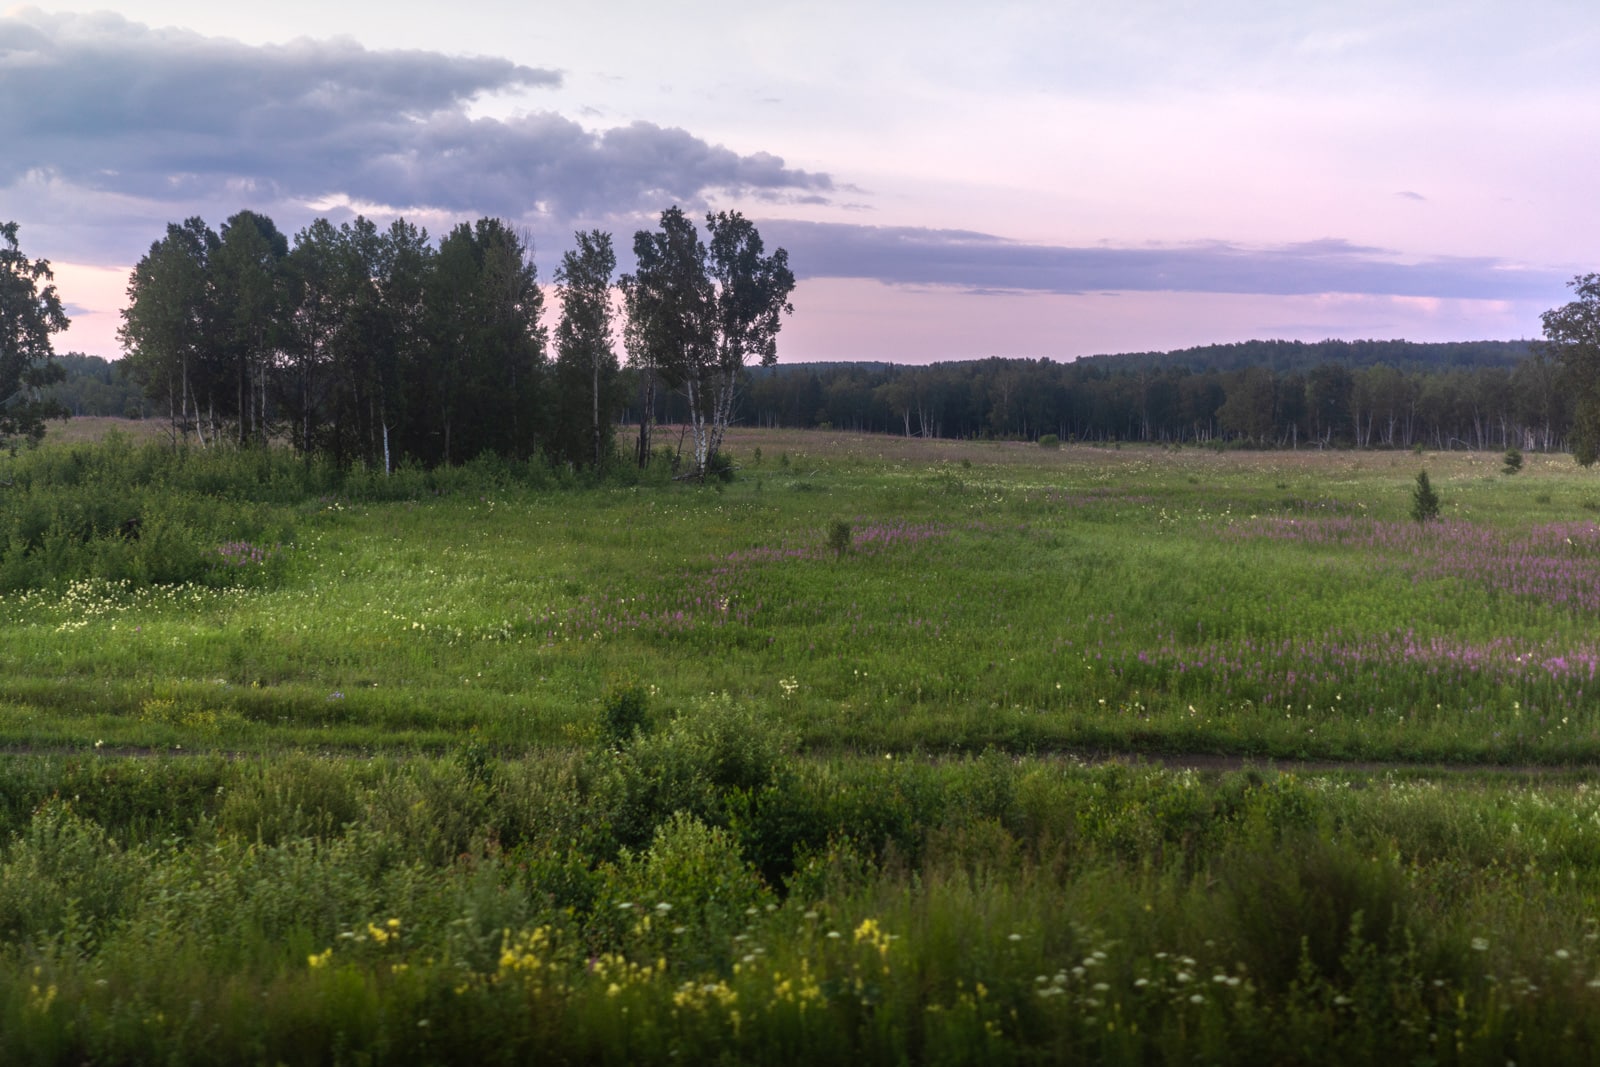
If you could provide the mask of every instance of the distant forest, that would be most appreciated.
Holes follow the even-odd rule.
[[[1463,448],[1563,449],[1570,416],[1558,366],[1529,341],[1420,344],[1398,341],[1250,342],[1173,351],[1092,356],[1072,362],[1000,358],[910,366],[880,363],[799,363],[752,369],[739,395],[735,423],[792,428],[827,428],[928,437],[1029,439],[1053,433],[1063,440],[1231,444],[1249,447]],[[137,417],[159,414],[119,362],[69,352],[58,359],[68,377],[52,388],[51,395],[73,414]],[[641,412],[638,375],[624,368],[617,392],[634,400],[620,409],[622,424],[635,425]],[[657,421],[669,426],[686,420],[682,397],[663,392],[657,396]]]
[[[1396,341],[1319,342],[1253,341],[1168,352],[1094,356],[1063,364],[1045,360],[991,359],[914,367],[873,364],[789,365],[757,371],[744,392],[739,413],[748,424],[835,428],[928,437],[1030,439],[1051,433],[1064,440],[1230,444],[1249,447],[1473,448],[1563,449],[1570,421],[1559,364],[1530,341],[1421,344]]]

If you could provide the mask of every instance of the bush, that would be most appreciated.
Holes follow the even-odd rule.
[[[1218,879],[1232,929],[1234,948],[1253,976],[1267,988],[1286,988],[1307,971],[1318,977],[1348,980],[1349,950],[1358,943],[1372,945],[1387,954],[1405,949],[1411,907],[1405,872],[1388,856],[1369,856],[1356,846],[1317,835],[1286,838],[1273,849],[1264,849],[1252,841],[1241,845],[1218,864]]]
[[[705,469],[705,480],[726,483],[733,481],[735,472],[735,466],[731,456],[719,450],[711,453],[707,458]]]
[[[1412,494],[1411,517],[1420,524],[1435,520],[1440,516],[1440,501],[1429,480],[1427,473],[1423,470],[1419,472]]]
[[[613,746],[623,746],[632,741],[636,735],[646,731],[649,725],[648,691],[641,685],[631,679],[612,683],[602,699],[602,726],[606,741]]]
[[[221,827],[237,836],[269,845],[300,837],[332,838],[357,819],[360,809],[346,773],[334,762],[297,754],[281,760],[263,764],[253,772],[247,772],[229,792],[218,815]]]
[[[693,815],[679,811],[657,828],[646,851],[624,851],[616,864],[604,868],[606,883],[593,914],[598,939],[614,944],[629,937],[661,952],[670,947],[674,958],[689,973],[727,965],[733,938],[749,921],[748,911],[766,902],[771,896],[754,869],[746,861],[733,837],[720,827],[709,826]]]
[[[10,943],[53,936],[71,945],[113,922],[134,899],[132,895],[144,873],[147,857],[143,852],[125,853],[97,824],[78,815],[67,801],[51,798],[36,811],[25,832],[13,839],[0,867],[0,936]]]
[[[852,529],[850,523],[837,519],[830,522],[826,535],[827,547],[835,553],[836,559],[841,558],[850,549],[852,538]]]
[[[154,446],[131,448],[111,437],[103,445],[39,450],[9,464],[4,474],[14,484],[0,499],[0,593],[94,578],[137,585],[199,583],[217,586],[270,586],[281,580],[286,565],[280,546],[293,541],[292,517],[282,503],[261,502],[300,494],[278,487],[284,479],[312,477],[297,463],[287,470],[269,453],[171,451]]]
[[[787,730],[723,696],[706,700],[674,720],[661,732],[636,739],[630,747],[613,755],[614,761],[598,787],[618,845],[639,849],[648,843],[659,826],[677,813],[689,813],[712,825],[727,825],[728,804],[732,794],[758,792],[778,781],[796,745]]]
[[[479,850],[492,830],[488,825],[489,789],[473,770],[458,760],[411,760],[397,766],[374,786],[367,802],[360,807],[363,825],[407,842],[410,850],[431,865],[442,866],[461,855]],[[324,804],[329,808],[338,808],[340,800],[332,797]]]
[[[1514,446],[1506,450],[1503,459],[1503,472],[1507,475],[1514,475],[1522,469],[1524,458],[1520,450]]]
[[[1058,450],[1060,447],[1060,441],[1058,435],[1054,434],[1046,434],[1039,437],[1038,442],[1041,449],[1050,450]]]

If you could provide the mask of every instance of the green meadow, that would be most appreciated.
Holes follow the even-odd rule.
[[[125,436],[56,442],[0,460],[0,1049],[6,1063],[821,1062],[1367,1062],[1378,1054],[1419,1063],[1569,1062],[1594,1058],[1600,1022],[1600,799],[1588,779],[1600,756],[1600,484],[1566,457],[1530,453],[1512,474],[1499,454],[1066,447],[748,430],[729,435],[734,478],[701,486],[674,482],[666,465],[607,478],[485,458],[455,469],[351,472],[277,452],[182,451]],[[1425,468],[1442,504],[1437,521],[1412,521],[1413,487]]]

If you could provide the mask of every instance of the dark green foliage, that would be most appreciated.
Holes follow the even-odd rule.
[[[69,323],[53,281],[49,260],[30,260],[19,250],[17,222],[0,223],[0,446],[13,446],[18,438],[36,444],[43,436],[45,419],[65,413],[53,402],[43,398],[41,391],[61,377],[61,369],[55,364],[50,335],[66,329]]]
[[[533,455],[548,418],[549,397],[544,387],[546,330],[540,322],[543,300],[530,247],[505,221],[482,218],[474,225],[460,224],[441,241],[424,289],[424,327],[427,339],[410,384],[412,420],[400,435],[406,453],[428,463],[460,463],[488,450],[521,460]]]
[[[1412,493],[1410,513],[1413,520],[1420,524],[1436,520],[1440,513],[1440,501],[1436,492],[1432,487],[1426,471],[1419,471]]]
[[[576,249],[566,252],[555,275],[563,312],[555,330],[556,374],[559,397],[551,451],[572,463],[599,468],[612,453],[617,409],[621,396],[617,383],[618,361],[612,346],[612,278],[617,264],[610,235],[597,230],[575,234]]]
[[[269,454],[175,452],[153,444],[135,447],[115,436],[100,444],[41,450],[16,459],[7,470],[13,485],[0,499],[0,593],[83,579],[131,585],[196,583],[214,586],[270,586],[282,580],[297,522],[293,513],[258,500],[279,497],[285,504],[317,489],[317,469],[294,463],[282,452],[276,464]]]
[[[136,269],[122,333],[130,369],[182,437],[259,443],[284,430],[297,447],[387,471],[406,459],[430,464],[462,462],[484,448],[523,459],[540,450],[562,465],[604,466],[622,397],[638,396],[639,466],[649,465],[652,419],[700,425],[691,462],[701,476],[732,422],[899,432],[908,436],[1223,443],[1268,447],[1309,445],[1396,448],[1461,441],[1478,450],[1506,444],[1513,434],[1547,451],[1568,437],[1583,441],[1585,378],[1571,372],[1587,327],[1565,309],[1547,314],[1547,347],[1532,350],[1526,342],[1414,345],[1398,342],[1249,342],[1176,352],[1093,357],[1071,363],[994,359],[908,368],[877,364],[813,364],[775,372],[775,339],[795,283],[782,248],[768,255],[754,226],[736,212],[707,216],[707,242],[680,208],[662,213],[660,229],[635,234],[636,273],[622,278],[630,368],[620,373],[608,343],[610,236],[582,232],[556,274],[568,298],[550,364],[530,248],[504,221],[488,218],[456,227],[433,250],[426,233],[400,220],[381,233],[364,217],[338,227],[320,219],[289,244],[264,215],[240,211],[216,234],[198,217],[171,226]]]
[[[1060,447],[1060,440],[1058,435],[1054,434],[1044,434],[1039,437],[1038,443],[1041,449],[1048,450],[1058,450]]]
[[[798,774],[782,776],[779,781],[759,789],[738,791],[725,796],[730,831],[738,842],[744,857],[760,874],[765,884],[776,889],[782,889],[794,873],[797,859],[824,847],[831,832],[841,832],[834,824],[825,788],[832,783],[824,776],[809,777]]]
[[[173,436],[209,447],[223,440],[262,446],[279,431],[302,453],[326,455],[340,468],[356,462],[387,472],[407,458],[431,464],[460,462],[488,449],[521,460],[541,451],[549,424],[541,292],[525,239],[502,221],[488,218],[454,228],[434,252],[425,233],[399,219],[382,233],[365,217],[338,226],[319,219],[289,243],[267,217],[247,211],[230,218],[218,236],[198,217],[170,227],[136,268],[121,332],[131,370],[172,424]]]
[[[1506,450],[1503,457],[1503,473],[1514,476],[1522,470],[1524,459],[1522,452],[1518,448],[1513,447]]]
[[[625,850],[615,863],[603,868],[604,887],[596,900],[590,937],[604,947],[618,947],[629,942],[659,943],[665,951],[669,945],[690,974],[725,968],[739,949],[733,938],[751,922],[747,913],[770,899],[770,892],[744,857],[734,836],[719,826],[708,826],[693,814],[678,812],[659,825],[645,850]],[[648,927],[628,936],[645,923]]]
[[[1329,837],[1303,834],[1285,836],[1273,850],[1260,849],[1258,840],[1224,853],[1216,862],[1213,876],[1219,883],[1231,927],[1231,940],[1239,959],[1260,982],[1272,988],[1286,988],[1304,975],[1345,983],[1353,979],[1351,950],[1366,944],[1385,956],[1405,950],[1412,902],[1404,873],[1395,863]]]
[[[62,369],[62,379],[44,389],[44,396],[73,416],[143,418],[146,406],[143,391],[127,372],[127,360],[110,361],[101,357],[76,353],[66,353],[56,357],[55,363]]]
[[[834,552],[836,559],[840,559],[849,551],[852,540],[852,528],[850,522],[838,519],[830,521],[826,534],[826,543],[829,549]]]
[[[538,454],[519,461],[485,450],[463,465],[427,469],[409,463],[386,475],[381,469],[341,467],[331,456],[304,458],[286,449],[173,448],[153,443],[135,445],[113,431],[101,443],[41,448],[8,459],[0,475],[10,485],[0,496],[0,593],[86,579],[143,585],[193,583],[216,587],[274,588],[284,580],[292,564],[297,533],[310,518],[360,502],[412,501],[458,494],[481,500],[487,495],[593,484],[593,475],[554,469]],[[670,454],[645,473],[626,465],[613,465],[604,477],[617,484],[666,484],[671,478]]]
[[[648,730],[650,724],[649,697],[647,688],[632,679],[612,682],[602,699],[602,727],[607,743],[613,746],[623,746],[629,743],[639,734]]]
[[[630,362],[645,378],[647,415],[653,414],[655,382],[682,392],[693,434],[693,473],[704,480],[733,417],[737,391],[751,357],[763,368],[776,362],[776,337],[785,314],[793,313],[788,297],[796,283],[782,248],[767,256],[758,230],[738,212],[707,214],[708,244],[702,241],[692,220],[676,205],[662,213],[657,231],[639,230],[634,236],[635,272],[619,280],[628,313],[627,340]],[[648,417],[641,422],[640,457],[648,454]]]
[[[1560,365],[1564,384],[1572,409],[1571,444],[1575,458],[1583,466],[1591,466],[1600,455],[1600,274],[1593,273],[1576,277],[1569,283],[1578,298],[1560,308],[1549,310],[1542,315],[1545,352]]]
[[[81,817],[66,800],[50,799],[35,812],[26,829],[10,841],[0,873],[0,938],[13,943],[47,943],[55,939],[73,946],[91,946],[96,936],[135,902],[132,894],[143,876],[143,856],[126,854],[97,822]]]
[[[734,459],[727,453],[719,450],[711,453],[706,462],[705,475],[707,480],[724,484],[732,482],[735,475]]]
[[[1035,440],[1051,433],[1070,441],[1134,441],[1279,448],[1318,446],[1401,449],[1417,446],[1504,449],[1514,440],[1532,441],[1541,452],[1559,448],[1571,425],[1570,407],[1554,360],[1523,341],[1431,346],[1384,342],[1326,343],[1252,342],[1218,348],[1218,358],[1107,356],[1069,362],[995,358],[910,367],[881,364],[793,364],[755,372],[741,394],[741,416],[748,423],[803,428],[829,426],[906,436]],[[666,419],[687,417],[671,408]]]
[[[647,845],[658,826],[676,813],[688,813],[712,825],[724,825],[728,822],[727,799],[738,792],[759,792],[781,779],[795,742],[785,728],[755,710],[715,696],[682,713],[656,733],[637,738],[632,745],[611,757],[611,764],[600,787],[602,804],[609,810],[612,830],[619,845],[637,849]]]
[[[218,814],[218,824],[225,832],[267,845],[302,837],[328,839],[338,835],[358,817],[357,799],[348,777],[332,762],[307,756],[294,756],[260,765],[234,782]]]
[[[226,798],[273,778],[283,814],[275,842],[212,820],[213,800],[187,787],[173,794],[170,818],[190,832],[127,845],[63,795],[84,765],[16,757],[0,765],[0,788],[26,778],[47,797],[0,842],[0,1047],[8,1061],[315,1060],[330,1046],[396,1063],[551,1055],[576,1061],[904,1062],[910,1060],[1143,1062],[1369,1062],[1378,1054],[1422,1062],[1445,1032],[1464,1061],[1571,1062],[1598,1036],[1589,1020],[1593,888],[1600,851],[1587,846],[1592,804],[1574,793],[1363,778],[1366,789],[1266,772],[1205,776],[1126,766],[1087,767],[991,756],[914,764],[859,758],[810,761],[775,779],[746,757],[702,760],[704,775],[757,804],[732,807],[728,826],[682,808],[663,816],[639,845],[607,856],[565,834],[604,815],[571,775],[570,756],[530,757],[479,783],[455,761],[298,761],[290,772],[217,761],[199,775],[160,760],[152,780],[198,784],[210,774]],[[813,830],[793,836],[786,900],[752,860],[758,809],[801,811]],[[553,817],[513,844],[443,828],[505,824],[507,809],[547,792]],[[874,833],[866,813],[887,807],[899,828],[880,846],[863,848],[853,830]],[[727,707],[697,709],[718,721],[698,734],[721,734],[740,717]],[[101,770],[130,774],[138,761],[106,760]],[[348,815],[344,829],[328,828],[333,806]]]

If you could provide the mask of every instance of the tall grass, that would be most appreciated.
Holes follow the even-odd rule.
[[[779,874],[765,877],[749,857],[773,852],[771,817],[752,810],[745,772],[727,772],[715,750],[690,757],[716,785],[686,805],[662,799],[644,845],[625,847],[608,831],[638,798],[614,778],[632,773],[624,753],[597,747],[582,755],[476,767],[470,760],[203,762],[10,758],[1,768],[13,827],[0,857],[0,1045],[9,1063],[132,1059],[334,1061],[347,1054],[402,1062],[534,1055],[653,1061],[724,1056],[795,1063],[845,1055],[871,1062],[1082,1057],[1115,1061],[1354,1062],[1386,1050],[1453,1061],[1561,1056],[1586,1047],[1600,960],[1590,903],[1600,879],[1600,800],[1559,778],[1513,793],[1491,779],[1361,781],[1252,772],[1218,776],[987,757],[938,764],[859,759],[798,762],[764,784],[769,810],[804,813]],[[144,797],[107,807],[76,789],[109,774],[149,780]]]
[[[1496,457],[1429,456],[1444,515],[1423,527],[1407,521],[1412,457],[1275,455],[932,444],[767,433],[732,442],[763,454],[728,485],[582,484],[562,472],[490,460],[450,471],[342,472],[271,453],[180,453],[113,440],[0,458],[6,589],[0,600],[0,846],[0,1055],[8,1062],[594,1061],[1171,1062],[1567,1061],[1592,1049],[1600,938],[1591,909],[1600,873],[1600,809],[1579,768],[1597,757],[1594,494],[1570,464],[1532,456],[1516,480],[1497,475]],[[1131,753],[1391,760],[1389,772],[1293,775],[1265,766],[1206,776],[1125,762]],[[1543,771],[1431,774],[1397,768],[1422,761],[1548,765]],[[1090,766],[1072,754],[1111,750],[1125,761]]]
[[[64,568],[0,600],[2,698],[19,708],[0,728],[13,743],[245,749],[304,744],[443,751],[467,728],[501,750],[565,744],[587,728],[615,677],[655,686],[669,709],[722,690],[786,720],[813,746],[948,750],[1047,747],[1230,751],[1289,757],[1587,761],[1598,743],[1590,678],[1598,651],[1582,625],[1600,577],[1570,476],[1537,467],[1521,479],[1483,480],[1441,469],[1452,500],[1473,513],[1421,528],[1405,521],[1405,470],[1348,468],[1330,484],[1305,485],[1308,463],[1254,473],[1217,466],[1217,456],[1144,450],[1023,452],[1035,465],[877,464],[850,452],[806,459],[804,476],[761,469],[719,492],[668,486],[559,487],[549,472],[483,461],[471,470],[373,475],[327,471],[269,453],[174,457],[169,450],[81,446],[16,459],[32,507],[75,478],[109,510],[159,484],[185,519],[155,534],[94,536],[57,559],[42,547],[21,554],[22,568]],[[131,558],[173,542],[206,567],[193,581],[156,581],[156,571],[97,576],[95,559]],[[850,552],[829,547],[830,521],[852,526]]]

